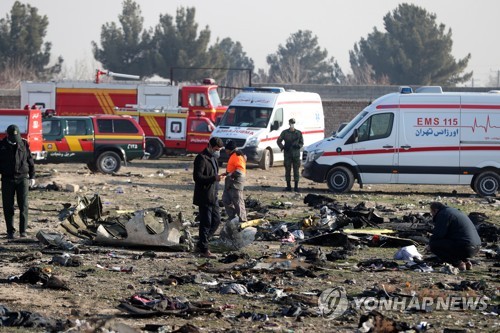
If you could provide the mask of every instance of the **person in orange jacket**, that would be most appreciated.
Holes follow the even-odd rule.
[[[245,203],[243,195],[244,186],[246,175],[246,157],[242,152],[238,150],[234,141],[228,140],[225,144],[225,151],[229,158],[227,163],[225,183],[222,199],[226,212],[230,220],[237,216],[239,217],[240,221],[247,221]]]

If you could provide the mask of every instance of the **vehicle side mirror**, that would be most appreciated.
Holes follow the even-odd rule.
[[[215,125],[218,126],[221,120],[221,118],[219,117],[215,119]]]
[[[277,120],[275,120],[271,126],[271,131],[276,130],[278,130],[280,126],[279,125],[279,121]]]
[[[354,142],[358,142],[359,138],[359,135],[357,127],[355,130],[354,128],[353,134],[353,138]]]

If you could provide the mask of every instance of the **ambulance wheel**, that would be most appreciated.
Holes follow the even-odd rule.
[[[475,177],[473,188],[475,192],[481,196],[495,196],[499,190],[500,186],[500,176],[496,172],[492,171],[485,171]]]
[[[118,154],[114,152],[111,151],[107,151],[100,154],[97,159],[97,167],[100,172],[105,174],[109,174],[118,172],[121,166],[121,160]]]
[[[146,142],[146,147],[145,149],[148,154],[149,152],[149,159],[155,160],[160,158],[163,154],[164,153],[162,144],[157,140],[149,140],[147,141]]]
[[[87,166],[90,171],[94,173],[98,172],[98,169],[95,161],[92,161],[87,163]]]
[[[271,166],[271,152],[269,149],[265,149],[263,153],[262,157],[259,163],[259,167],[263,170],[269,170]]]
[[[354,177],[352,172],[346,167],[338,166],[331,169],[327,175],[327,183],[330,190],[335,193],[341,193],[350,191],[353,185],[354,181]]]

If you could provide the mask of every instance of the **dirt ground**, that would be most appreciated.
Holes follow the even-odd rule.
[[[244,258],[227,265],[214,259],[203,259],[190,252],[170,252],[154,249],[155,258],[146,254],[147,249],[118,248],[83,244],[81,239],[66,234],[67,239],[81,246],[80,255],[83,265],[76,267],[64,267],[50,263],[53,256],[64,251],[45,248],[35,237],[39,230],[60,232],[58,215],[64,204],[76,205],[78,196],[91,196],[97,193],[102,197],[104,211],[133,210],[162,206],[175,216],[182,211],[185,222],[194,221],[196,207],[192,205],[192,156],[166,157],[156,161],[136,161],[121,169],[117,176],[90,173],[84,165],[37,165],[37,185],[42,188],[54,182],[65,188],[67,184],[77,184],[80,188],[78,192],[37,189],[30,191],[30,219],[27,239],[6,240],[3,214],[0,225],[0,280],[21,275],[31,267],[45,268],[67,283],[69,290],[44,289],[40,284],[0,283],[0,304],[12,311],[31,311],[47,317],[69,321],[67,331],[106,332],[101,326],[108,325],[110,331],[129,332],[121,323],[139,331],[171,332],[187,324],[195,325],[202,332],[238,331],[243,332],[273,331],[278,332],[351,332],[357,329],[363,310],[355,310],[332,320],[317,315],[285,316],[283,309],[299,303],[313,311],[314,296],[326,289],[341,286],[352,297],[375,286],[404,293],[450,293],[473,296],[488,296],[488,310],[439,310],[427,312],[381,311],[386,317],[406,323],[411,327],[423,322],[431,324],[430,332],[442,332],[445,328],[471,331],[500,331],[498,316],[491,309],[498,306],[500,287],[497,262],[480,254],[472,270],[453,275],[437,272],[425,273],[408,270],[360,271],[356,265],[359,261],[377,258],[391,261],[398,248],[358,247],[352,256],[340,261],[327,261],[314,268],[314,276],[301,276],[289,271],[255,272],[234,268],[250,259],[273,260],[281,253],[291,252],[297,244],[280,245],[279,241],[256,241],[238,253]],[[365,201],[373,206],[391,208],[379,213],[384,217],[402,217],[411,213],[427,213],[429,202],[438,200],[468,212],[486,213],[487,221],[500,226],[500,201],[481,199],[467,186],[366,185],[362,190],[356,184],[352,192],[342,195],[327,193],[326,184],[318,184],[302,179],[300,194],[282,192],[284,181],[284,169],[276,166],[267,172],[249,165],[246,193],[266,204],[277,201],[293,203],[291,208],[273,209],[273,218],[287,222],[298,221],[318,211],[302,203],[306,193],[323,194],[351,207]],[[117,309],[120,302],[139,292],[151,290],[153,284],[162,289],[165,295],[183,297],[190,301],[211,303],[219,313],[194,314],[188,317],[169,315],[134,318]],[[301,301],[294,303],[292,297],[277,299],[275,294],[268,292],[251,292],[246,295],[221,294],[218,286],[192,283],[176,284],[169,277],[201,273],[222,283],[249,280],[260,281]],[[436,290],[431,287],[437,283],[459,284],[463,281],[481,281],[485,287],[480,290],[468,289],[464,291]],[[242,312],[267,315],[267,320],[236,318]],[[26,331],[26,328],[3,327],[0,332]],[[132,268],[131,272],[114,271],[105,267]],[[304,261],[291,258],[294,265],[308,267]],[[188,230],[197,237],[197,227],[190,226]],[[333,249],[323,245],[322,250],[327,254]],[[419,246],[419,252],[424,253],[424,246]],[[45,330],[30,328],[32,332]],[[318,247],[305,245],[309,249]]]

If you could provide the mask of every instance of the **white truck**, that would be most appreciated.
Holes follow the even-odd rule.
[[[344,128],[334,136],[325,139],[306,147],[303,156],[304,167],[302,173],[305,178],[318,182],[327,182],[329,188],[332,192],[339,193],[350,191],[356,179],[361,187],[365,184],[449,184],[470,185],[475,192],[482,196],[493,196],[499,191],[500,177],[500,91],[493,91],[486,93],[457,93],[443,92],[441,86],[420,87],[414,94],[410,87],[402,87],[398,93],[393,93],[380,97],[362,111]]]
[[[295,117],[296,122],[295,127],[302,132],[305,146],[324,138],[324,114],[321,99],[318,94],[307,92],[287,91],[283,88],[279,87],[258,88],[252,87],[247,87],[233,99],[212,135],[219,137],[225,142],[229,139],[233,140],[239,149],[246,154],[249,163],[258,163],[261,168],[266,170],[284,160],[284,156],[277,144],[277,140],[282,131],[289,127],[288,120]],[[227,161],[227,156],[221,153],[221,162]]]

